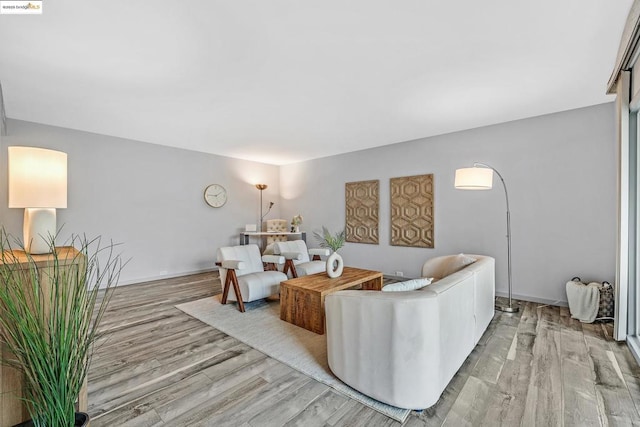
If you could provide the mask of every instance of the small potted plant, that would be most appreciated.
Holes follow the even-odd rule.
[[[24,251],[23,245],[0,228],[0,252],[2,256],[0,267],[0,337],[9,351],[4,353],[1,362],[23,373],[23,399],[32,420],[21,424],[27,426],[66,427],[88,424],[88,414],[76,413],[75,406],[86,378],[94,344],[99,337],[98,327],[117,283],[123,265],[119,255],[113,254],[114,245],[101,246],[100,239],[89,240],[75,236],[71,238],[67,248],[56,248],[54,236],[48,242],[51,254],[46,257],[32,256]]]
[[[322,233],[314,232],[314,236],[318,241],[320,246],[324,248],[330,248],[332,251],[331,255],[327,258],[326,265],[326,272],[329,277],[334,278],[341,276],[343,271],[344,265],[342,257],[337,251],[344,246],[346,240],[345,231],[344,229],[332,235],[325,226],[322,226]]]
[[[298,233],[300,230],[299,226],[303,221],[303,215],[299,214],[293,217],[291,221],[291,232],[293,232]]]

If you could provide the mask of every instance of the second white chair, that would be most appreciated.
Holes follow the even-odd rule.
[[[283,272],[287,275],[290,271],[293,278],[323,272],[326,270],[326,262],[321,260],[319,256],[330,256],[330,249],[318,248],[307,249],[306,243],[302,240],[292,240],[294,241],[278,242],[274,242],[274,254],[285,257],[285,263]],[[311,254],[313,260],[309,258]]]

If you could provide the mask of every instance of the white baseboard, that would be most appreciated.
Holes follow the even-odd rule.
[[[568,302],[564,300],[552,300],[541,298],[524,295],[517,294],[513,294],[512,297],[514,299],[532,302],[544,304],[548,305],[563,306],[568,307]],[[496,296],[508,298],[508,293],[496,292]]]
[[[216,266],[215,268],[211,268],[196,270],[170,273],[165,275],[161,275],[149,277],[145,277],[119,281],[118,286],[125,286],[139,284],[158,280],[169,279],[184,276],[208,272],[217,271],[218,269]]]

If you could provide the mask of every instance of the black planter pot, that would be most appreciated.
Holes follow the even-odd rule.
[[[89,423],[90,418],[88,414],[83,412],[76,412],[75,415],[75,422],[74,427],[86,427]],[[14,426],[15,427],[32,427],[34,426],[33,421],[29,420],[24,422],[23,422]]]

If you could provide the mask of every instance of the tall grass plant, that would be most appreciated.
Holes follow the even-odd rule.
[[[120,255],[115,253],[113,242],[103,246],[100,238],[90,239],[74,235],[66,245],[75,247],[78,251],[66,251],[56,250],[54,236],[48,240],[51,253],[44,262],[41,255],[32,256],[24,252],[23,245],[0,228],[0,250],[2,254],[2,263],[0,267],[0,335],[10,353],[1,362],[17,369],[23,373],[25,386],[23,396],[34,425],[40,427],[63,427],[73,426],[75,422],[75,406],[84,383],[96,340],[101,336],[98,327],[117,284],[123,265]]]

